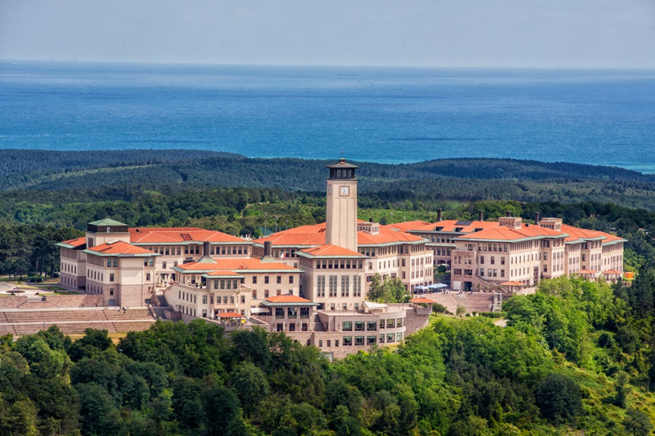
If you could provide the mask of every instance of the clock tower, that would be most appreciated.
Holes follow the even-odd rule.
[[[346,158],[340,158],[338,163],[326,166],[330,171],[327,183],[326,234],[326,244],[333,244],[357,252],[357,181],[354,172],[360,167],[346,162]]]

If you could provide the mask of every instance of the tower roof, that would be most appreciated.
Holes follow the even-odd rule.
[[[126,226],[128,225],[109,218],[104,218],[106,219],[103,219],[88,223],[89,225],[102,226]]]
[[[358,166],[347,162],[345,158],[344,159],[343,157],[339,159],[339,162],[330,165],[326,165],[327,168],[334,169],[357,169],[360,167]]]

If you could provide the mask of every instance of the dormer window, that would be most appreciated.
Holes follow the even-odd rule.
[[[456,227],[455,230],[457,232],[461,232],[463,229],[463,227]]]
[[[438,231],[442,231],[443,229],[443,227],[435,227],[435,229],[433,230]]]

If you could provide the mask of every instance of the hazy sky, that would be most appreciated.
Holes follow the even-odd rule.
[[[599,67],[655,67],[655,0],[264,0],[0,0],[0,59],[40,59],[96,61],[186,62],[249,64],[450,66]]]

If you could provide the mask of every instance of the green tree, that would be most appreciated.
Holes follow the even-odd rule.
[[[626,412],[626,417],[623,423],[626,430],[628,432],[634,436],[647,436],[651,434],[653,427],[651,422],[647,414],[640,410],[629,408]]]
[[[229,379],[230,384],[239,399],[244,412],[245,417],[249,418],[259,404],[270,392],[269,384],[263,371],[250,362],[244,362],[232,370]]]
[[[574,381],[564,375],[552,374],[544,379],[539,386],[536,395],[536,403],[540,410],[542,416],[553,424],[557,425],[568,422],[572,422],[576,417],[582,413],[582,397],[580,388]]]

